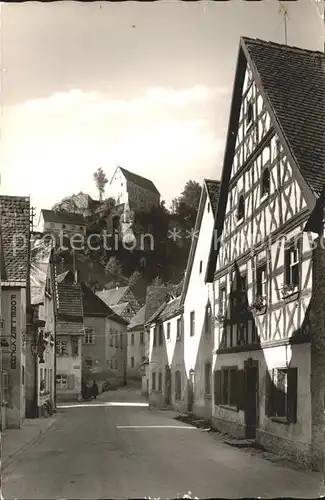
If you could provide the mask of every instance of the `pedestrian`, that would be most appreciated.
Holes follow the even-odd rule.
[[[97,396],[99,391],[98,392],[98,387],[96,382],[95,380],[93,381],[92,392],[93,397],[95,400]]]

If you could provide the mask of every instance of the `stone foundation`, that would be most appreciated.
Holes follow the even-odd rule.
[[[212,417],[211,422],[211,427],[216,430],[220,432],[228,434],[232,437],[240,439],[245,439],[246,437],[245,432],[246,434],[246,429],[244,425],[235,422],[219,419],[221,418]]]
[[[300,464],[301,464],[307,468],[311,468],[311,449],[310,445],[306,444],[299,443],[271,434],[257,428],[256,438],[256,442],[264,447],[266,450],[288,459]]]

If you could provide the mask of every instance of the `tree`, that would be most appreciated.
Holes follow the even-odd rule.
[[[199,183],[195,181],[191,180],[190,180],[186,182],[186,183],[183,191],[178,199],[178,202],[186,205],[196,210],[197,211],[199,204],[202,189]]]
[[[108,182],[108,180],[105,173],[101,167],[99,167],[95,173],[93,175],[94,180],[97,188],[99,192],[99,200],[102,201],[106,183]]]
[[[119,282],[123,275],[122,271],[122,267],[116,257],[112,256],[111,256],[107,263],[105,267],[105,273],[110,276],[112,276],[113,280],[112,281],[116,284],[113,286],[117,286],[118,282]]]

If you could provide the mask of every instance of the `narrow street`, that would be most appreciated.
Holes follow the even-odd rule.
[[[164,498],[182,496],[189,491],[198,498],[209,497],[292,497],[310,498],[319,496],[320,486],[320,475],[312,472],[301,472],[277,466],[261,458],[247,454],[224,444],[210,433],[186,425],[175,420],[173,412],[148,409],[138,390],[125,388],[113,392],[104,393],[95,401],[83,404],[72,404],[59,409],[54,426],[41,438],[23,453],[2,472],[4,499],[53,499],[128,498],[159,497]]]

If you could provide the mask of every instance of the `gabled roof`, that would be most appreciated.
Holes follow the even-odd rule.
[[[171,285],[164,286],[165,290],[165,300],[160,299],[160,305],[154,309],[152,308],[151,314],[145,317],[145,325],[148,326],[154,322],[159,321],[164,321],[168,318],[175,316],[177,314],[182,312],[182,306],[181,301],[183,286],[183,280],[177,285]]]
[[[173,285],[165,286],[167,285],[151,285],[147,287],[145,307],[145,324],[149,320],[156,311],[166,302],[166,298],[173,292]]]
[[[203,180],[203,188],[201,191],[201,195],[198,208],[194,232],[198,237],[194,237],[192,240],[185,273],[184,280],[184,286],[183,286],[181,303],[184,304],[185,299],[189,283],[198,242],[200,230],[203,218],[206,201],[209,200],[212,210],[212,216],[216,217],[216,209],[219,195],[220,185],[220,181],[212,180]],[[209,246],[207,244],[207,255],[209,251]]]
[[[138,186],[148,190],[156,194],[160,194],[159,192],[151,180],[150,180],[121,167],[116,167],[119,168],[127,180]]]
[[[79,284],[75,284],[57,283],[58,301],[58,317],[63,316],[73,318],[83,318],[83,305],[81,285]]]
[[[222,233],[228,195],[228,190],[235,148],[245,72],[248,63],[253,75],[254,80],[263,98],[273,126],[281,142],[299,184],[304,193],[308,207],[312,211],[325,185],[325,122],[324,118],[325,100],[325,57],[323,53],[244,37],[240,41],[230,113],[217,214],[215,222],[215,230],[219,240]],[[212,282],[220,243],[215,246],[215,238],[212,237],[209,263],[205,280]]]
[[[128,291],[129,287],[127,286],[123,286],[125,287],[120,287],[107,290],[104,290],[96,292],[96,295],[104,302],[109,306],[116,305],[120,302],[127,291]]]
[[[111,308],[116,314],[121,315],[124,311],[128,305],[129,304],[128,302],[124,302],[116,305],[111,306]]]
[[[35,235],[31,243],[31,256],[30,279],[30,288],[31,304],[34,305],[41,304],[44,300],[45,291],[48,272],[52,250],[52,240],[44,238],[42,234]]]
[[[86,224],[84,217],[80,214],[61,211],[42,209],[41,212],[45,222],[61,223],[65,223],[75,225],[81,225],[85,226]]]
[[[131,320],[128,327],[128,331],[139,329],[144,326],[145,316],[145,306],[143,306],[136,314]]]
[[[29,258],[28,245],[30,236],[30,198],[26,197],[0,196],[0,217],[1,239],[1,276],[4,281],[17,282],[27,282]]]
[[[93,317],[98,316],[105,317],[109,317],[111,320],[124,325],[129,323],[117,314],[106,304],[88,287],[82,283],[81,286],[82,291],[83,307],[84,316],[89,316]]]

